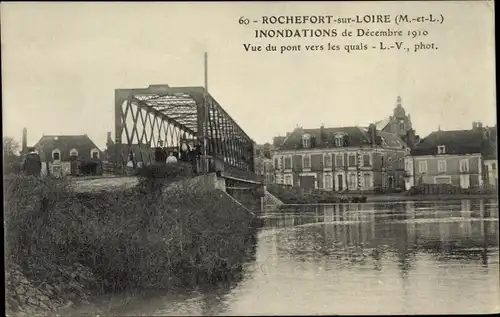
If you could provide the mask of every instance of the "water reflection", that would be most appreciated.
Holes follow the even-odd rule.
[[[276,314],[378,314],[489,313],[498,311],[500,294],[499,284],[498,227],[498,205],[496,201],[464,200],[452,202],[401,202],[389,204],[340,204],[316,206],[266,214],[263,219],[264,227],[259,233],[256,244],[242,268],[240,278],[229,286],[215,286],[211,289],[202,289],[186,297],[141,300],[134,310],[121,309],[120,315],[253,315]]]

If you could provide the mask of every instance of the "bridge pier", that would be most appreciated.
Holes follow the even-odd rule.
[[[262,210],[262,200],[265,191],[264,184],[259,182],[255,181],[246,180],[233,177],[227,176],[222,175],[221,178],[223,178],[225,183],[226,191],[229,195],[235,199],[247,208],[251,210],[256,211]]]

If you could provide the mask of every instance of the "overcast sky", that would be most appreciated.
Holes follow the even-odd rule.
[[[392,112],[398,95],[402,97],[404,108],[410,113],[417,133],[424,136],[436,129],[468,129],[475,120],[494,126],[496,118],[493,5],[485,2],[449,2],[397,2],[373,3],[346,2],[290,3],[7,3],[1,4],[3,133],[21,140],[23,126],[28,128],[28,143],[33,144],[44,134],[88,134],[99,146],[104,147],[107,131],[114,130],[114,88],[144,88],[151,84],[168,84],[172,86],[202,86],[204,82],[203,67],[203,52],[209,53],[209,91],[246,132],[259,143],[271,141],[273,136],[283,135],[298,125],[309,128],[328,126],[365,125],[389,116]],[[376,50],[350,52],[323,51],[319,52],[244,52],[243,43],[283,45],[288,44],[363,44],[378,45],[378,38],[270,39],[253,39],[253,26],[238,25],[240,15],[256,20],[263,15],[323,15],[346,16],[377,14],[443,14],[445,23],[429,26],[411,24],[412,28],[428,30],[429,35],[420,39],[427,43],[437,42],[439,49],[417,53],[383,52]],[[371,29],[393,27],[394,25],[368,25]],[[406,38],[404,42],[413,48],[414,40]]]

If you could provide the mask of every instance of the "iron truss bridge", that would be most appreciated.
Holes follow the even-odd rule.
[[[219,171],[225,176],[233,177],[247,180],[258,180],[254,170],[254,142],[240,127],[213,97],[202,87],[170,87],[166,85],[151,85],[147,88],[141,89],[115,89],[115,148],[112,155],[117,166],[135,169],[142,164],[149,164],[155,162],[155,149],[160,147],[180,158],[187,149],[195,149],[190,153],[196,153],[196,159],[190,161],[198,173],[213,172]]]

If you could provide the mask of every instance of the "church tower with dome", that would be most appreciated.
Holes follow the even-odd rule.
[[[418,138],[415,134],[415,132],[412,127],[411,117],[409,113],[407,114],[402,104],[402,99],[399,95],[396,100],[396,106],[393,111],[393,115],[383,120],[379,121],[375,123],[377,130],[388,132],[396,134],[402,138],[406,142],[409,147],[412,147],[417,141],[418,143]]]

